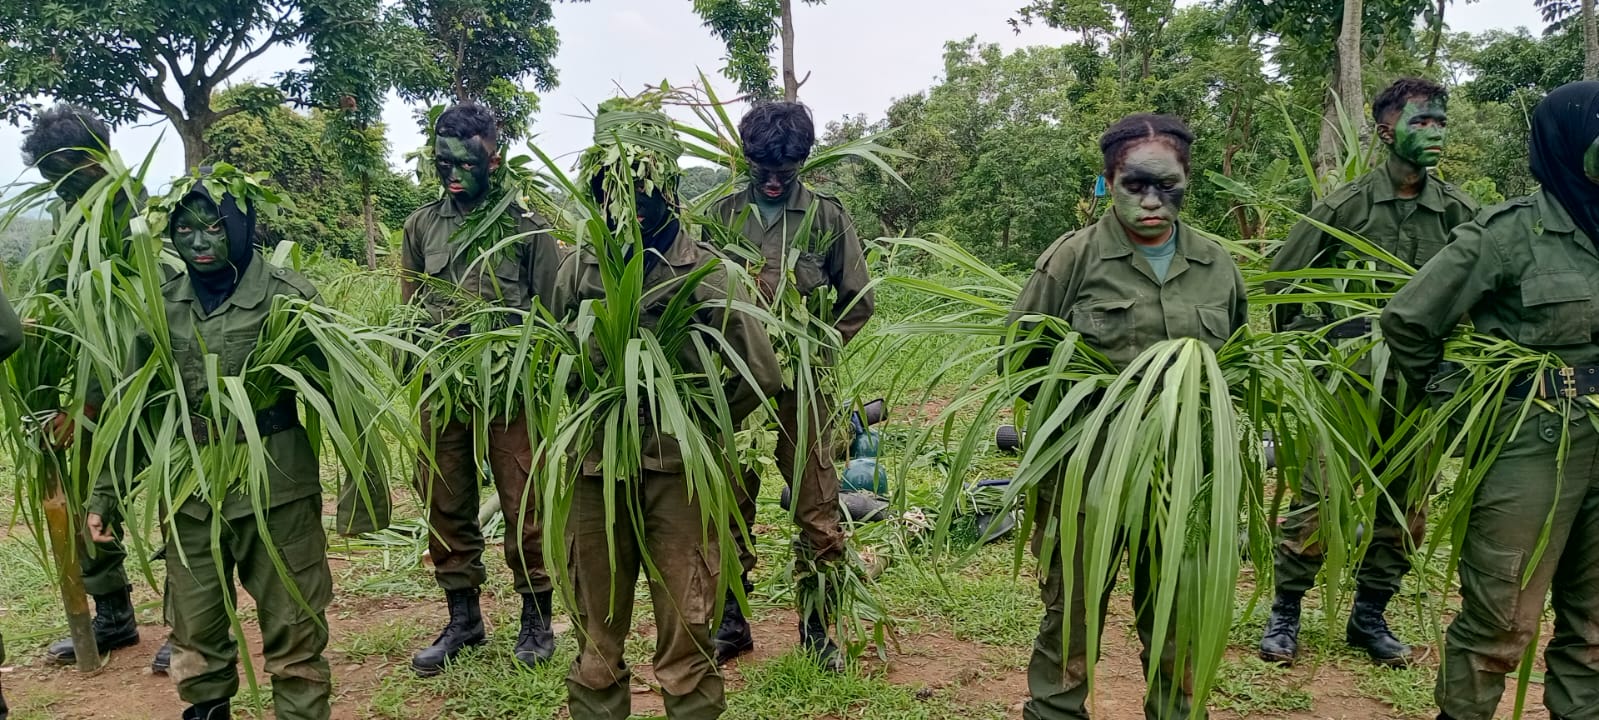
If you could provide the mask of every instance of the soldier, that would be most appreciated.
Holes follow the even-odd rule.
[[[238,691],[237,650],[228,611],[234,593],[233,573],[256,602],[266,671],[272,675],[273,712],[281,720],[325,720],[330,717],[331,675],[322,653],[328,640],[325,610],[333,594],[321,516],[321,486],[316,448],[299,419],[295,399],[291,393],[255,415],[267,456],[267,485],[254,497],[237,490],[222,499],[218,510],[197,494],[173,510],[167,535],[167,613],[174,647],[173,674],[181,698],[192,705],[181,716],[186,720],[221,720],[230,717],[230,698]],[[315,299],[312,283],[294,272],[271,265],[253,246],[255,213],[228,194],[216,200],[198,183],[173,209],[168,231],[188,271],[162,285],[172,358],[181,375],[190,407],[199,407],[206,392],[206,354],[217,355],[221,375],[237,375],[256,346],[276,296]],[[114,476],[102,475],[88,503],[87,525],[94,542],[109,542],[122,506]],[[143,366],[155,348],[154,339],[141,334],[128,365],[130,374]],[[269,551],[267,537],[275,543],[277,558]],[[220,551],[220,569],[213,554]]]
[[[40,113],[26,135],[22,147],[24,160],[52,184],[58,197],[48,208],[58,227],[74,204],[107,174],[88,150],[104,151],[109,148],[110,131],[106,123],[84,108],[64,103]],[[139,644],[139,635],[131,595],[131,586],[125,570],[126,554],[120,541],[80,547],[84,588],[94,599],[96,613],[91,624],[100,653]],[[114,225],[124,229],[132,215],[142,210],[147,201],[141,189],[136,197],[123,192],[116,195]],[[76,651],[69,636],[49,645],[46,656],[62,665],[76,663]],[[64,411],[55,415],[52,434],[62,446],[71,438],[73,422]],[[160,648],[152,661],[152,671],[164,674],[170,666],[171,646],[169,641]],[[92,420],[98,405],[98,388],[91,388],[85,412]]]
[[[630,715],[631,691],[623,646],[629,634],[638,573],[646,553],[654,566],[650,584],[657,636],[653,668],[665,695],[666,715],[675,720],[709,720],[725,712],[723,680],[711,656],[710,625],[720,579],[720,548],[713,536],[709,541],[701,521],[705,498],[690,493],[677,441],[656,434],[642,443],[642,477],[629,484],[638,490],[632,498],[617,500],[619,528],[606,523],[607,484],[618,480],[599,476],[600,447],[593,450],[575,489],[568,535],[579,651],[567,679],[572,720],[620,720]],[[706,265],[726,262],[712,247],[697,242],[694,229],[683,222],[678,197],[677,155],[616,141],[627,135],[626,126],[596,135],[599,143],[585,159],[601,157],[608,146],[618,149],[615,162],[585,162],[584,175],[599,207],[608,207],[604,179],[622,177],[624,162],[637,174],[647,167],[656,173],[651,193],[638,186],[635,205],[646,255],[640,326],[653,329],[683,287],[684,279]],[[722,351],[743,358],[755,385],[738,376],[726,391],[733,422],[738,422],[781,385],[777,358],[761,321],[716,305],[725,299],[745,300],[722,272],[713,271],[694,290],[695,302],[712,304],[699,310],[701,325],[719,329],[728,346]],[[595,250],[587,247],[567,258],[561,269],[557,311],[571,316],[585,300],[606,296]],[[665,115],[639,113],[633,123],[671,132]],[[692,342],[681,343],[684,367],[698,367],[700,362]],[[614,228],[635,219],[607,218]],[[706,338],[709,348],[724,348],[717,340]],[[603,106],[595,124],[601,127],[607,109]]]
[[[739,130],[750,171],[749,186],[718,201],[712,213],[725,225],[742,233],[744,240],[758,249],[764,262],[759,273],[762,287],[769,295],[784,282],[783,274],[792,262],[795,288],[807,299],[826,287],[834,290],[830,311],[840,339],[810,338],[820,346],[842,346],[858,334],[873,314],[874,300],[862,246],[854,226],[839,200],[812,192],[798,176],[816,141],[810,110],[795,102],[773,102],[757,105],[741,119]],[[796,562],[838,562],[843,557],[845,540],[838,501],[839,481],[830,450],[835,429],[837,401],[820,392],[802,402],[797,380],[776,396],[778,427],[776,454],[778,468],[793,492],[793,517],[801,532],[795,543]],[[717,662],[724,663],[755,648],[750,626],[730,590],[716,636]],[[842,669],[842,659],[827,632],[831,619],[816,610],[799,620],[800,645],[827,669]],[[744,528],[753,528],[761,480],[757,467],[747,467],[738,495]],[[754,587],[749,577],[758,558],[735,526],[746,592]],[[829,351],[823,362],[834,360],[837,352]],[[815,602],[812,607],[822,609],[826,602]]]
[[[1471,197],[1428,173],[1441,157],[1447,133],[1447,92],[1439,84],[1405,77],[1388,86],[1373,102],[1373,115],[1388,155],[1385,164],[1330,195],[1309,213],[1316,221],[1361,237],[1414,267],[1420,267],[1445,246],[1452,228],[1469,220],[1478,208]],[[1346,628],[1346,641],[1383,665],[1408,664],[1411,649],[1391,633],[1384,612],[1410,568],[1409,550],[1422,542],[1425,529],[1425,498],[1431,480],[1402,477],[1392,480],[1385,489],[1389,498],[1378,502],[1372,542],[1357,572],[1357,594]],[[1301,475],[1301,491],[1286,518],[1275,558],[1276,597],[1260,646],[1261,658],[1291,665],[1297,655],[1302,597],[1313,585],[1323,562],[1318,512],[1319,482],[1314,469]],[[1270,266],[1273,272],[1342,265],[1352,250],[1310,222],[1298,223]],[[1278,330],[1305,330],[1329,326],[1328,338],[1349,339],[1370,335],[1371,319],[1309,316],[1302,305],[1279,304],[1275,317]],[[1398,377],[1387,377],[1383,384],[1382,433],[1391,433],[1396,421],[1420,399],[1418,391],[1402,392]],[[1354,369],[1370,376],[1369,363],[1362,359]],[[1287,284],[1277,283],[1272,290],[1283,292]],[[1403,518],[1395,509],[1404,506]],[[1381,475],[1384,463],[1374,469]]]
[[[1475,491],[1460,551],[1461,610],[1448,628],[1436,693],[1440,720],[1491,720],[1499,707],[1507,673],[1516,668],[1539,632],[1547,596],[1554,607],[1554,628],[1545,653],[1544,701],[1552,719],[1585,720],[1599,716],[1599,553],[1599,439],[1591,397],[1599,394],[1599,308],[1594,301],[1599,294],[1599,82],[1578,82],[1554,90],[1533,110],[1529,163],[1541,192],[1488,209],[1454,231],[1453,240],[1391,299],[1380,320],[1395,363],[1413,382],[1425,382],[1442,360],[1444,341],[1466,314],[1478,332],[1558,356],[1565,366],[1513,386],[1499,418],[1527,417],[1490,466]]]
[[[535,299],[550,297],[562,255],[545,218],[514,204],[508,208],[520,240],[508,251],[482,255],[456,235],[483,208],[501,161],[497,148],[498,133],[494,116],[483,106],[468,103],[451,107],[437,118],[433,162],[446,196],[415,211],[404,223],[401,290],[403,299],[426,310],[432,324],[447,324],[460,310],[450,291],[497,306],[528,311]],[[478,598],[487,573],[482,560],[484,540],[478,520],[480,469],[473,424],[439,416],[435,408],[422,408],[422,434],[432,445],[432,461],[424,454],[419,461],[418,487],[428,504],[429,550],[438,584],[445,590],[449,620],[433,644],[414,655],[411,668],[422,677],[436,676],[466,648],[487,642]],[[549,661],[555,650],[551,623],[553,587],[545,570],[537,492],[529,490],[533,455],[525,416],[511,418],[477,418],[486,425],[488,468],[506,514],[504,553],[523,603],[514,657],[530,667]]]
[[[0,363],[8,358],[21,347],[23,339],[23,330],[22,325],[11,304],[2,291],[0,291]],[[0,720],[6,720],[9,715],[9,708],[4,697],[3,687],[0,687]],[[0,665],[4,665],[5,659],[4,637],[0,637]]]
[[[1211,236],[1181,223],[1178,217],[1188,183],[1191,134],[1181,120],[1167,116],[1133,114],[1110,127],[1100,140],[1113,206],[1095,225],[1063,236],[1041,255],[1010,316],[1013,323],[1028,315],[1057,316],[1118,367],[1124,367],[1156,340],[1194,337],[1217,349],[1247,322],[1247,297],[1243,278],[1228,252]],[[1026,720],[1085,720],[1088,716],[1086,606],[1090,602],[1103,606],[1108,598],[1086,598],[1082,557],[1073,558],[1074,590],[1069,604],[1064,592],[1064,562],[1057,552],[1040,577],[1045,611],[1028,670],[1030,698],[1022,710]],[[1131,561],[1135,578],[1133,605],[1146,668],[1160,646],[1156,680],[1146,694],[1145,716],[1153,720],[1181,720],[1191,713],[1191,689],[1175,676],[1176,632],[1163,640],[1152,637],[1155,625],[1153,593],[1158,581],[1146,551]],[[1058,521],[1059,485],[1040,488],[1032,552],[1042,552],[1046,526]],[[1025,368],[1049,364],[1049,354],[1034,351],[1016,360]],[[1062,658],[1064,622],[1072,622],[1068,655]],[[1084,542],[1079,526],[1078,547]]]

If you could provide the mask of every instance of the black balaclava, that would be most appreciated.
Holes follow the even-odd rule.
[[[1595,246],[1599,249],[1599,186],[1589,179],[1584,169],[1584,158],[1589,148],[1599,136],[1599,81],[1573,82],[1557,88],[1538,104],[1532,115],[1530,148],[1530,170],[1545,191],[1554,196]]]
[[[637,192],[635,199],[635,209],[641,216],[645,226],[641,226],[641,238],[644,249],[649,252],[645,258],[645,271],[647,275],[673,246],[680,232],[681,226],[677,213],[663,191],[659,188],[647,196]],[[601,175],[596,175],[590,181],[590,191],[597,204],[603,208],[607,202]],[[606,222],[613,232],[617,229],[615,220],[607,217]]]
[[[231,296],[253,260],[256,216],[254,210],[244,212],[231,194],[224,194],[220,203],[216,202],[205,189],[203,184],[197,184],[179,203],[180,207],[192,198],[202,198],[216,204],[228,239],[230,261],[233,271],[198,272],[191,265],[187,273],[196,296],[207,314],[211,313]],[[175,229],[175,223],[169,226],[169,236]]]

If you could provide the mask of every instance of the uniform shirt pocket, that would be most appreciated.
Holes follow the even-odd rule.
[[[1227,308],[1221,306],[1207,305],[1199,305],[1195,307],[1200,326],[1204,329],[1207,339],[1212,340],[1213,347],[1225,341],[1231,337],[1232,333],[1230,314]]]
[[[423,270],[427,275],[442,277],[450,261],[450,252],[448,248],[433,248],[428,250],[424,256]]]
[[[1593,293],[1587,277],[1581,273],[1569,271],[1556,271],[1537,274],[1525,279],[1521,286],[1521,299],[1523,307],[1523,321],[1518,332],[1518,341],[1529,346],[1564,346],[1588,343],[1592,336],[1592,307]]]
[[[1114,300],[1109,301],[1081,303],[1070,310],[1066,319],[1070,328],[1081,334],[1091,347],[1104,352],[1118,348],[1127,343],[1134,337],[1133,312],[1135,300]]]
[[[807,296],[819,289],[829,284],[829,279],[824,267],[824,262],[821,255],[811,252],[805,252],[800,255],[795,264],[795,284],[800,293]]]
[[[218,352],[220,369],[223,375],[240,375],[244,369],[246,360],[258,344],[259,336],[259,327],[224,331],[223,342],[221,348],[212,348],[212,352]]]

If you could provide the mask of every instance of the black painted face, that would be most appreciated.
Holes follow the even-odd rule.
[[[442,185],[458,201],[469,204],[479,201],[488,191],[490,174],[498,165],[500,158],[478,137],[465,140],[449,137],[439,137],[434,148],[435,170]]]
[[[46,181],[56,184],[57,193],[66,201],[75,201],[85,195],[95,183],[105,176],[105,171],[98,163],[88,160],[78,163],[74,163],[74,158],[83,154],[77,151],[64,151],[50,154],[38,160],[36,168]]]
[[[763,197],[774,202],[784,200],[791,194],[798,180],[801,162],[792,162],[774,166],[761,164],[750,161],[750,173],[752,184]]]
[[[1184,202],[1188,178],[1177,151],[1165,143],[1158,141],[1144,141],[1128,150],[1113,176],[1111,192],[1115,211],[1121,224],[1136,237],[1151,242],[1164,241],[1170,234]]]
[[[662,229],[671,219],[670,208],[663,194],[658,189],[651,193],[646,194],[640,190],[635,192],[635,203],[638,221],[642,230],[645,235],[651,235]]]

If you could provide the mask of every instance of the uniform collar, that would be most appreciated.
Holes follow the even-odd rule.
[[[1373,201],[1379,203],[1393,202],[1404,199],[1397,195],[1394,178],[1390,171],[1388,163],[1385,161],[1370,174],[1373,184],[1370,190]],[[1418,205],[1434,212],[1441,213],[1445,211],[1445,200],[1440,182],[1429,170],[1423,168],[1422,173],[1423,180],[1420,193],[1414,198]]]
[[[208,316],[213,316],[229,305],[248,310],[257,306],[266,299],[268,284],[266,275],[268,263],[259,251],[255,251],[252,261],[230,296]],[[169,301],[191,303],[195,305],[197,314],[207,315],[199,311],[199,300],[195,293],[187,270],[171,280],[165,296]]]
[[[1537,207],[1542,225],[1546,229],[1560,233],[1573,233],[1578,231],[1575,221],[1556,198],[1545,190],[1541,190],[1537,193],[1535,203]]]
[[[1113,211],[1106,212],[1092,230],[1101,259],[1112,259],[1132,255],[1135,247]],[[1174,231],[1176,247],[1174,257],[1181,257],[1189,261],[1209,265],[1214,259],[1207,253],[1198,253],[1192,252],[1195,248],[1186,224],[1179,220]]]
[[[449,219],[465,216],[469,212],[458,205],[454,197],[446,192],[444,196],[439,204],[437,213],[439,217]]]

